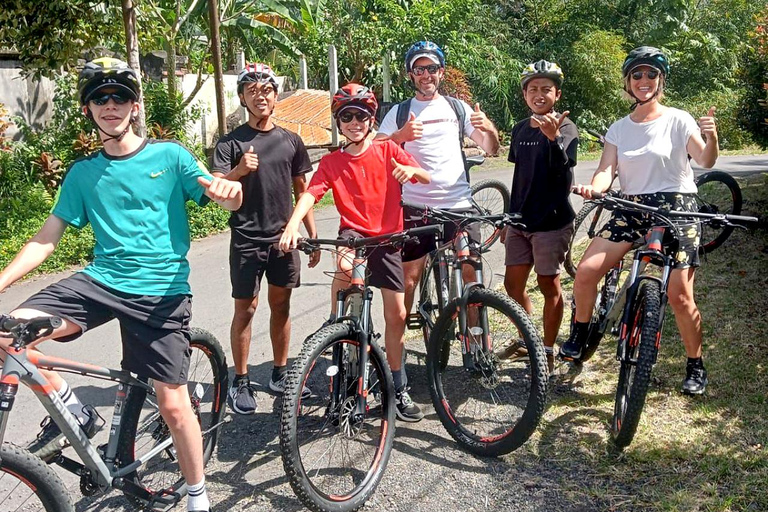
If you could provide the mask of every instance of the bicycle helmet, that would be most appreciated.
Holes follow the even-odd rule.
[[[660,49],[649,46],[641,46],[630,51],[625,60],[622,66],[622,72],[624,79],[628,76],[634,68],[643,65],[647,65],[658,69],[665,78],[669,74],[670,68],[668,58]]]
[[[432,42],[428,41],[420,41],[413,44],[408,50],[405,55],[405,64],[407,72],[411,72],[414,62],[421,57],[427,57],[442,68],[445,68],[445,57],[443,52],[439,46]]]
[[[370,89],[360,84],[354,83],[349,83],[338,90],[334,95],[332,100],[331,109],[333,115],[338,118],[339,114],[344,110],[352,107],[364,110],[369,113],[371,117],[375,116],[378,107],[378,103],[374,94]]]
[[[137,101],[140,93],[140,82],[137,74],[126,62],[110,57],[101,57],[86,63],[78,78],[78,94],[81,105],[86,105],[100,89],[109,87],[121,90],[129,95],[133,101]]]
[[[535,78],[548,78],[554,81],[558,89],[560,89],[564,80],[564,75],[562,70],[558,64],[551,62],[542,59],[536,62],[528,64],[521,73],[521,86],[524,90],[529,81]]]
[[[257,82],[264,83],[270,83],[277,94],[278,88],[277,76],[274,72],[267,64],[258,63],[246,64],[243,70],[239,74],[237,80],[237,93],[242,95],[245,84]]]

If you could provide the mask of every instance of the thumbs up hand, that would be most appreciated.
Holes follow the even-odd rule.
[[[480,108],[480,103],[475,103],[474,110],[470,117],[470,121],[473,127],[476,129],[487,132],[488,131],[492,131],[493,127],[492,124],[484,112]]]
[[[238,173],[240,177],[244,176],[248,174],[257,170],[259,165],[259,160],[258,155],[254,152],[252,144],[246,153],[244,153],[235,169]]]
[[[402,184],[407,182],[413,178],[415,172],[415,168],[408,166],[403,165],[397,162],[395,158],[391,158],[391,163],[393,167],[392,175]]]
[[[414,113],[410,111],[408,120],[405,124],[399,131],[399,139],[403,142],[408,142],[422,138],[423,132],[423,123],[417,119]]]
[[[702,135],[707,139],[710,137],[717,139],[717,132],[715,118],[715,108],[716,107],[712,106],[706,115],[699,118],[699,122],[698,122],[700,129]]]

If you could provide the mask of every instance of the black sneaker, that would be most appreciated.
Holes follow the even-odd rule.
[[[257,409],[256,395],[256,391],[247,378],[243,378],[234,382],[228,393],[229,404],[235,413],[242,415],[250,415],[255,413]]]
[[[582,355],[586,344],[589,332],[589,328],[582,325],[572,325],[571,332],[567,341],[560,346],[559,356],[563,359],[577,361],[581,360]],[[587,326],[590,324],[584,324]]]
[[[708,382],[706,369],[701,365],[696,365],[689,363],[686,368],[686,376],[682,384],[681,393],[689,395],[700,395],[704,393]]]
[[[400,391],[396,392],[395,403],[396,401],[396,415],[398,419],[407,422],[417,422],[423,419],[424,415],[419,407],[411,399],[408,392],[408,388],[404,388]]]
[[[54,422],[50,416],[46,416],[40,424],[42,428],[36,439],[27,446],[27,450],[47,463],[56,458],[62,451],[71,444],[61,431],[58,425]],[[104,421],[89,405],[85,410],[88,415],[88,420],[80,427],[89,439],[93,438],[104,426]]]

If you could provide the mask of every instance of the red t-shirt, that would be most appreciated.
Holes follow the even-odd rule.
[[[340,229],[351,228],[367,236],[375,236],[402,230],[401,184],[392,176],[393,168],[391,158],[404,165],[419,167],[414,158],[391,140],[373,141],[371,146],[361,154],[354,156],[341,150],[336,151],[323,157],[316,172],[311,178],[307,191],[314,196],[316,201],[320,200],[328,190],[332,190],[334,201],[341,218]]]

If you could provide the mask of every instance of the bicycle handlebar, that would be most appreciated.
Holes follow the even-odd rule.
[[[303,238],[298,240],[297,244],[297,248],[307,253],[313,252],[321,245],[329,245],[337,247],[359,248],[374,245],[392,245],[404,242],[412,238],[424,235],[442,234],[443,226],[440,224],[426,226],[417,227],[399,232],[380,235],[372,237],[353,237],[346,239],[323,239]]]
[[[445,223],[454,221],[465,222],[486,222],[497,227],[502,227],[506,225],[513,225],[525,229],[525,224],[517,222],[523,215],[519,213],[508,213],[488,215],[481,215],[468,212],[458,212],[405,201],[401,201],[402,206],[417,210],[423,211],[426,217],[430,217],[439,222]]]
[[[55,329],[62,325],[62,319],[56,316],[46,317],[41,317],[30,319],[18,319],[3,315],[0,315],[0,332],[7,333],[14,339],[13,346],[22,347],[31,342],[41,337],[49,334]]]

